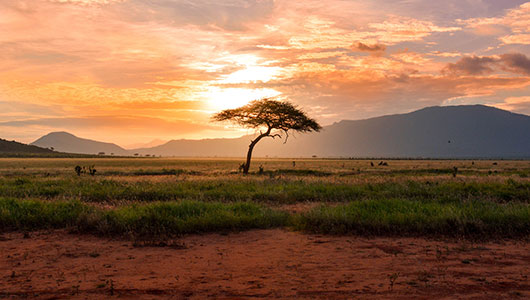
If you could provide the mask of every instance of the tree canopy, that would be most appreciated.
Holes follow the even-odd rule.
[[[269,98],[262,99],[253,101],[246,105],[238,108],[224,110],[216,114],[212,118],[216,121],[229,121],[248,128],[264,128],[272,130],[277,129],[286,133],[290,130],[298,132],[305,132],[318,131],[322,128],[314,119],[310,118],[302,111],[287,101],[280,101]]]
[[[248,173],[252,151],[256,143],[265,137],[280,137],[283,132],[286,136],[286,142],[289,131],[302,132],[320,131],[322,127],[313,119],[309,117],[301,110],[292,104],[286,101],[280,101],[269,98],[264,98],[259,100],[255,100],[242,107],[224,110],[212,116],[213,121],[229,121],[247,128],[261,129],[265,129],[265,132],[261,132],[255,139],[251,141],[247,155],[247,161],[244,167],[244,173]]]

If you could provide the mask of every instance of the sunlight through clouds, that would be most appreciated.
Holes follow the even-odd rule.
[[[269,97],[275,97],[281,94],[281,93],[272,89],[255,89],[233,88],[210,87],[205,91],[199,94],[208,101],[209,107],[214,111],[225,109],[234,108],[244,105],[253,100]]]
[[[530,86],[529,56],[530,2],[504,1],[490,5],[475,3],[471,11],[467,2],[452,1],[448,11],[432,10],[432,3],[427,0],[387,2],[380,0],[368,1],[339,1],[235,0],[231,1],[137,0],[15,0],[0,2],[0,65],[0,103],[10,102],[2,116],[12,121],[39,120],[47,116],[56,120],[125,114],[128,121],[137,118],[139,126],[153,124],[172,124],[177,121],[196,125],[205,133],[203,137],[232,136],[241,133],[209,122],[209,115],[217,110],[236,107],[263,97],[279,96],[307,109],[324,125],[345,119],[367,118],[383,114],[405,112],[431,105],[438,105],[454,98],[472,96],[476,103],[493,103],[491,98],[508,99],[505,108],[527,105],[513,102]],[[185,126],[173,136],[167,130],[155,137],[166,140],[201,135]],[[28,135],[16,127],[2,127],[13,138]],[[117,133],[134,142],[134,134],[118,126],[112,130]],[[469,72],[481,61],[491,61],[483,73]],[[44,131],[53,131],[57,122],[31,125]],[[161,119],[159,123],[146,120]]]

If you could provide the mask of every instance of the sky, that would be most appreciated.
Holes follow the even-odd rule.
[[[28,143],[51,131],[67,131],[81,137],[117,143],[128,148],[156,140],[236,137],[253,132],[227,124],[211,123],[210,116],[218,111],[243,105],[256,98],[271,97],[292,102],[325,126],[345,119],[363,119],[387,114],[404,113],[435,105],[483,104],[530,115],[530,2],[510,0],[384,0],[357,1],[353,0],[250,0],[1,0],[0,5],[0,138]]]

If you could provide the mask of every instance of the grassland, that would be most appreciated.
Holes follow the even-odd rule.
[[[271,159],[256,160],[250,175],[245,176],[237,172],[240,161],[235,159],[95,158],[0,158],[0,227],[4,230],[29,230],[43,228],[65,228],[104,235],[147,236],[160,237],[198,232],[242,230],[256,228],[286,227],[298,230],[334,234],[385,235],[409,236],[414,235],[467,237],[471,238],[530,237],[530,161],[450,160],[386,160],[388,166],[379,166],[379,160]],[[86,174],[76,175],[74,168],[76,166],[95,166],[97,173],[93,176]],[[265,170],[259,172],[259,165]]]

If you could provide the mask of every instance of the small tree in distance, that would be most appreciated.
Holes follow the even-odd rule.
[[[212,120],[221,122],[224,121],[229,121],[244,127],[259,130],[259,134],[250,144],[248,149],[246,162],[243,169],[243,174],[248,174],[253,149],[258,142],[265,137],[281,137],[284,133],[287,142],[289,131],[301,132],[304,133],[314,131],[318,132],[322,127],[313,119],[308,117],[303,111],[286,101],[280,101],[269,98],[262,99],[253,101],[246,105],[238,108],[224,110],[212,116]]]

